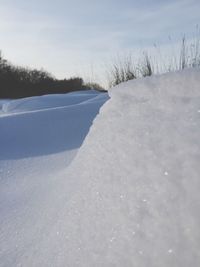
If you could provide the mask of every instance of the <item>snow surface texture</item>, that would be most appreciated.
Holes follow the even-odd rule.
[[[179,72],[128,82],[112,89],[109,93],[111,100],[105,104],[84,143],[71,169],[76,170],[78,165],[81,171],[76,174],[83,183],[76,195],[71,201],[70,212],[70,220],[74,226],[71,231],[70,240],[75,240],[74,249],[80,246],[80,256],[76,253],[74,259],[79,258],[80,265],[87,266],[135,266],[149,267],[162,266],[177,267],[200,266],[200,163],[200,70]],[[81,221],[80,228],[76,225]],[[76,235],[79,239],[75,239]]]
[[[87,90],[89,91],[70,92],[72,93],[65,94],[61,94],[55,95],[56,94],[39,96],[25,98],[23,99],[19,99],[11,101],[5,101],[1,100],[0,103],[0,108],[2,109],[0,114],[4,115],[2,114],[8,115],[8,113],[16,113],[29,111],[33,111],[42,109],[42,110],[50,108],[57,107],[61,108],[62,106],[64,107],[82,103],[92,98],[100,94],[96,91],[92,90]],[[2,106],[1,108],[1,104],[2,102]]]
[[[4,266],[88,266],[177,267],[200,266],[200,163],[200,70],[186,70],[181,72],[162,75],[128,82],[111,89],[109,93],[111,99],[102,107],[76,157],[64,172],[56,174],[56,178],[51,179],[51,185],[47,187],[45,177],[42,183],[42,188],[36,196],[31,196],[27,193],[15,196],[15,209],[8,210],[5,202],[3,206],[5,215],[2,220],[1,249],[1,261]],[[26,195],[29,199],[29,205],[24,201]],[[9,196],[4,191],[5,199],[9,200]],[[15,191],[15,184],[10,192]]]
[[[97,92],[83,91],[85,92],[79,92],[61,95],[47,95],[39,97],[33,97],[9,101],[3,104],[0,116],[0,160],[25,158],[58,153],[62,151],[71,150],[79,148],[87,133],[92,122],[100,107],[108,98],[107,94],[101,94]]]
[[[42,237],[41,231],[48,235],[49,228],[53,223],[56,218],[50,220],[51,208],[55,212],[53,203],[62,190],[59,178],[61,174],[74,158],[79,148],[88,132],[94,118],[98,112],[101,106],[108,98],[108,94],[102,94],[91,90],[59,95],[53,95],[27,98],[18,100],[7,101],[0,101],[0,266],[21,266],[20,261],[24,262],[23,266],[39,266],[35,263],[38,261],[37,255],[28,253]],[[25,256],[26,252],[34,259],[28,264],[25,262],[28,261]],[[52,266],[46,257],[44,266]],[[71,193],[73,192],[72,187],[69,187]],[[55,189],[59,186],[59,190]]]

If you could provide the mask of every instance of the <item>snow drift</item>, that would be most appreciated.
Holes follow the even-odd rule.
[[[200,266],[200,196],[199,192],[200,182],[200,70],[188,70],[177,73],[172,73],[128,82],[112,89],[109,93],[111,100],[105,104],[87,137],[73,165],[71,170],[81,170],[76,173],[83,185],[71,202],[70,223],[75,226],[70,230],[71,238],[80,250],[79,254],[75,253],[74,259],[80,258],[80,266],[129,266],[171,266]]]
[[[73,265],[76,261],[78,266],[133,266],[137,267],[154,266],[200,266],[200,197],[199,193],[200,181],[200,76],[199,70],[188,70],[178,73],[172,73],[128,82],[112,89],[109,93],[111,99],[103,107],[71,167],[71,175],[77,182],[77,190],[70,202],[66,204],[64,229],[58,222],[57,226],[63,233],[67,233],[67,239],[61,250],[63,254],[58,265]]]
[[[78,149],[82,143],[85,137],[88,132],[93,120],[102,104],[108,99],[107,94],[102,94],[96,91],[88,91],[57,95],[48,95],[14,100],[3,103],[0,113],[0,160],[25,158],[53,154],[71,150]]]
[[[0,101],[0,106],[1,110],[0,114],[5,115],[9,113],[18,113],[30,111],[42,110],[51,108],[71,106],[73,105],[82,103],[88,100],[98,96],[102,96],[97,91],[93,90],[86,90],[84,91],[79,91],[63,94],[57,94],[38,96],[30,97],[8,101]]]
[[[4,245],[1,253],[4,266],[81,266],[90,266],[177,267],[200,266],[200,196],[199,192],[200,180],[200,70],[186,70],[181,72],[167,74],[128,82],[111,89],[109,93],[111,99],[102,107],[75,159],[67,169],[53,180],[51,187],[46,189],[44,195],[40,192],[39,201],[32,205],[26,206],[15,216],[16,210],[11,213],[8,218],[16,218],[15,222],[8,219],[3,222],[2,240]]]
[[[61,175],[73,159],[87,134],[94,118],[98,112],[102,104],[108,99],[108,95],[90,90],[91,91],[77,92],[60,95],[55,95],[25,98],[26,99],[0,101],[0,266],[38,266],[37,261],[44,260],[44,266],[50,266],[49,258],[40,257],[36,252],[40,247],[40,243],[56,220],[54,202],[62,192],[62,181],[67,181]],[[68,182],[68,196],[73,195],[73,188]]]

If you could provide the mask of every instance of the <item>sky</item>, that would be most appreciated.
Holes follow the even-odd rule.
[[[111,62],[113,57],[128,53],[132,53],[136,55],[141,51],[151,49],[155,44],[161,48],[176,43],[185,35],[188,39],[193,37],[197,25],[200,25],[200,0],[194,0],[112,0],[75,0],[71,1],[65,0],[0,0],[0,49],[4,57],[15,64],[41,69],[42,68],[50,72],[58,78],[67,78],[75,76],[82,76],[85,80],[93,82],[96,81],[106,85],[106,69]]]

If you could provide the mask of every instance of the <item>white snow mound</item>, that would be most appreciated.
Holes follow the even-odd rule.
[[[200,266],[200,167],[200,70],[186,70],[181,72],[167,74],[134,81],[130,81],[110,90],[109,94],[111,98],[103,107],[71,167],[71,171],[77,179],[79,186],[76,193],[67,206],[67,214],[65,227],[69,241],[64,243],[63,250],[66,254],[60,264],[64,266],[64,262],[70,266],[118,266],[153,267],[157,266],[176,267]]]
[[[177,267],[200,266],[200,146],[200,70],[194,69],[126,82],[110,90],[109,94],[111,98],[101,109],[76,157],[65,171],[51,179],[50,185],[46,177],[41,177],[41,190],[31,189],[33,193],[29,194],[21,190],[16,192],[16,201],[10,202],[9,209],[3,206],[2,211],[3,215],[0,239],[3,245],[0,251],[1,263],[5,266],[46,266],[109,267],[113,266],[126,267]],[[14,182],[5,196],[6,201],[10,193],[11,199],[16,187]]]

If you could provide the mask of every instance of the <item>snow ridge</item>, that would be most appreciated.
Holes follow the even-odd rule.
[[[109,91],[110,99],[102,107],[75,158],[67,168],[50,176],[38,177],[43,180],[37,189],[37,180],[33,187],[24,186],[29,183],[23,176],[21,188],[17,179],[13,183],[10,175],[10,182],[3,183],[4,204],[8,201],[9,210],[5,204],[2,208],[4,216],[1,220],[1,234],[0,239],[2,246],[0,253],[0,262],[5,266],[59,266],[98,267],[102,266],[147,267],[177,267],[200,266],[200,196],[199,192],[200,184],[199,174],[200,170],[200,69],[193,69],[136,80],[121,84]],[[15,193],[12,202],[8,198]],[[31,187],[32,194],[26,193]],[[81,113],[86,109],[78,109]],[[91,104],[90,100],[84,104]],[[95,101],[91,107],[95,108]]]

